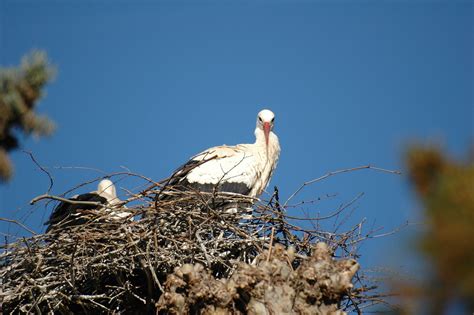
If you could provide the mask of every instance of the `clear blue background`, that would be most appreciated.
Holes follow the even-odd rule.
[[[474,84],[473,39],[473,1],[182,1],[20,1],[0,0],[0,64],[17,65],[22,55],[34,48],[44,49],[58,69],[57,79],[47,87],[47,96],[40,102],[38,110],[54,119],[59,127],[53,137],[39,141],[24,139],[23,144],[54,176],[53,193],[59,194],[80,183],[102,175],[94,171],[53,168],[60,166],[81,166],[99,169],[108,173],[122,171],[121,166],[157,180],[165,177],[190,156],[213,145],[253,142],[256,113],[263,108],[271,108],[277,114],[276,129],[282,148],[281,159],[270,186],[278,185],[283,201],[305,181],[338,169],[369,164],[392,169],[402,169],[401,157],[405,145],[414,139],[442,142],[454,154],[461,156],[473,138],[473,88]],[[327,214],[362,191],[366,194],[357,204],[347,226],[367,217],[366,232],[374,226],[389,231],[408,220],[413,223],[422,222],[418,206],[410,193],[406,177],[368,171],[335,176],[305,189],[298,200],[308,200],[336,192],[338,196],[326,201],[291,210],[291,214]],[[49,180],[24,152],[11,154],[16,167],[14,180],[0,187],[0,216],[25,219],[29,226],[38,231],[52,207],[29,207],[28,200],[47,191]],[[421,225],[413,225],[396,235],[366,242],[360,250],[362,267],[393,266],[414,274],[413,256],[408,250],[413,239],[411,234],[422,229]],[[25,233],[17,228],[0,223],[2,233]],[[121,180],[118,187],[133,189],[137,184]],[[79,191],[95,189],[90,186]]]

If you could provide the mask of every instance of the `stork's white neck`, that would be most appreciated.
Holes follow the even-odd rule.
[[[267,146],[266,145],[265,136],[263,130],[257,127],[254,133],[256,138],[255,143],[255,145],[263,147]]]
[[[266,143],[264,131],[257,126],[255,130],[256,142],[253,144],[256,156],[260,157],[257,160],[258,170],[260,175],[253,188],[250,194],[252,196],[259,196],[264,190],[267,186],[274,170],[278,162],[280,151],[279,140],[275,133],[271,131],[269,134],[268,144]]]
[[[261,128],[257,127],[255,130],[255,138],[256,136],[255,146],[259,148],[261,150],[265,151],[270,157],[276,154],[278,159],[278,157],[280,149],[279,142],[278,138],[275,133],[274,134],[272,130],[269,134],[268,145],[267,145],[264,132]]]

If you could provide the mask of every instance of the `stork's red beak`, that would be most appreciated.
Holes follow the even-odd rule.
[[[268,122],[264,122],[263,124],[263,128],[265,137],[266,144],[268,147],[269,139],[270,128],[270,123]]]

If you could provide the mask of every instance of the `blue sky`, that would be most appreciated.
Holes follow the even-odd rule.
[[[454,155],[461,156],[473,138],[474,103],[473,4],[469,1],[179,1],[24,1],[0,0],[0,65],[16,65],[21,56],[35,48],[46,50],[58,70],[58,77],[47,88],[47,94],[37,109],[56,121],[58,128],[53,137],[39,141],[25,139],[22,147],[33,153],[38,161],[54,175],[53,193],[59,194],[78,184],[102,175],[96,171],[55,167],[79,166],[99,169],[109,173],[123,171],[122,167],[157,180],[165,177],[190,156],[213,145],[253,142],[256,113],[263,108],[271,108],[276,114],[276,129],[282,148],[280,163],[269,188],[277,185],[284,200],[305,181],[335,170],[369,164],[392,169],[402,169],[401,156],[405,145],[416,139],[442,142]],[[292,210],[292,214],[307,212],[324,215],[363,191],[365,196],[357,203],[349,223],[367,219],[367,231],[373,225],[388,231],[407,221],[422,222],[418,206],[409,191],[405,177],[365,171],[337,176],[309,187],[299,196],[302,201],[337,192],[337,198]],[[28,206],[28,200],[47,191],[49,180],[23,152],[12,153],[15,166],[15,179],[0,188],[0,217],[25,218],[28,226],[40,231],[50,208]],[[410,272],[412,256],[409,251],[412,234],[423,227],[415,225],[394,236],[368,241],[361,249],[363,267],[398,266]],[[22,233],[17,228],[0,223],[2,233]],[[123,179],[118,186],[130,189],[136,184]]]

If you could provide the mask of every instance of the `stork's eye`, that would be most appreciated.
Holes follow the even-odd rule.
[[[271,122],[273,123],[275,119],[276,118],[272,118]]]
[[[262,122],[262,118],[260,117],[258,117],[259,121]]]

